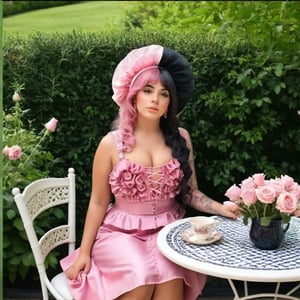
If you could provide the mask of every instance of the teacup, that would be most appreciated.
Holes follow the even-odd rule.
[[[199,217],[193,217],[190,219],[191,229],[193,233],[197,238],[198,239],[203,240],[207,240],[211,235],[214,227],[219,224],[219,221],[218,221],[211,217],[201,216],[197,216]]]

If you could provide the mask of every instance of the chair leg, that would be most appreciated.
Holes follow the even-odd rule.
[[[41,284],[42,292],[43,300],[47,300],[49,299],[48,296],[48,291],[46,286],[42,281],[41,279]]]

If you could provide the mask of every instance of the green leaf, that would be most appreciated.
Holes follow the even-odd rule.
[[[24,247],[20,245],[16,244],[15,245],[14,243],[13,248],[14,253],[18,254],[22,254],[24,251]]]
[[[275,94],[279,95],[278,94],[280,93],[281,89],[281,85],[275,85],[274,90]]]
[[[12,258],[9,260],[9,262],[10,264],[15,265],[19,265],[21,262],[21,257],[20,256],[16,256]]]
[[[279,77],[282,76],[283,72],[283,64],[281,63],[277,63],[275,66],[274,71],[275,75]]]
[[[285,224],[289,223],[290,219],[290,215],[283,213],[281,215],[283,223],[287,223]]]
[[[248,216],[244,216],[243,219],[243,221],[244,225],[248,225],[249,217]]]
[[[10,220],[14,218],[16,216],[16,212],[14,210],[10,209],[11,210],[8,210],[6,214],[8,219]]]
[[[22,264],[23,262],[24,266],[30,267],[28,266],[34,266],[35,264],[34,259],[33,261],[33,256],[27,253],[24,253],[22,256]]]
[[[268,226],[269,225],[271,221],[271,217],[267,216],[268,217],[262,217],[260,220],[260,224],[263,226]]]
[[[62,219],[66,216],[65,215],[62,209],[58,208],[56,208],[57,209],[54,209],[53,213],[58,219]]]
[[[50,254],[48,258],[48,261],[50,265],[55,266],[57,263],[58,262],[56,257],[55,256]]]
[[[18,230],[22,231],[24,230],[24,226],[22,221],[19,217],[18,219],[15,219],[14,223],[13,221],[14,228],[15,226]]]

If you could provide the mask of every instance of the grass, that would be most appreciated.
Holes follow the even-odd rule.
[[[54,33],[62,33],[71,32],[75,30],[83,32],[95,32],[108,31],[113,29],[122,27],[125,16],[125,11],[137,3],[136,1],[85,1],[85,2],[63,6],[37,10],[3,18],[2,23],[2,28],[3,36],[7,36],[16,35],[22,37],[27,37],[35,32]]]

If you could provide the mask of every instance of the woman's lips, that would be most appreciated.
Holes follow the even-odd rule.
[[[147,109],[151,111],[156,112],[158,111],[158,108],[156,107],[148,107]]]

